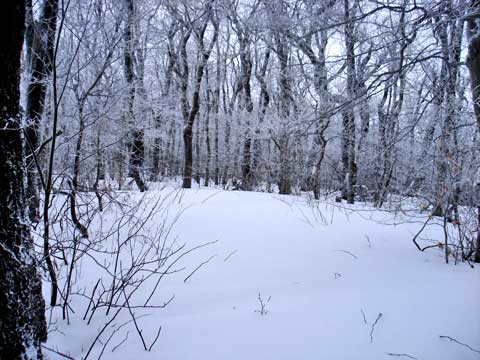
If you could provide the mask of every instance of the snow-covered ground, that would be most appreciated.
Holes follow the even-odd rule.
[[[329,359],[362,360],[415,358],[425,360],[457,360],[480,359],[480,354],[442,336],[449,336],[480,351],[480,267],[473,269],[466,264],[445,264],[443,252],[437,248],[420,253],[410,241],[421,224],[405,216],[397,226],[383,224],[393,222],[393,215],[358,205],[359,212],[351,212],[321,201],[315,210],[303,198],[259,193],[200,189],[185,191],[173,201],[168,216],[173,217],[179,209],[184,209],[169,237],[190,247],[218,240],[179,259],[177,269],[186,268],[165,277],[151,303],[161,304],[175,294],[174,300],[164,309],[134,309],[148,348],[162,325],[159,338],[150,351],[145,351],[132,321],[115,331],[119,326],[132,318],[127,309],[122,311],[97,343],[88,358],[97,359],[104,344],[113,332],[101,359],[232,360]],[[60,308],[52,313],[52,324],[47,346],[81,359],[107,319],[104,309],[99,310],[89,326],[82,318],[89,301],[73,296],[70,326],[61,317]],[[85,257],[76,287],[92,289],[100,273]],[[165,196],[166,190],[149,192],[146,197],[153,199]],[[430,239],[441,238],[440,229],[428,229]],[[166,214],[157,213],[149,224],[161,223]],[[59,355],[45,349],[47,359],[62,359]],[[202,262],[204,264],[185,281]],[[259,298],[264,304],[263,314]]]

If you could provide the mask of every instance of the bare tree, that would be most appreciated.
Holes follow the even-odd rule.
[[[198,113],[200,110],[200,96],[201,84],[207,63],[218,36],[218,19],[212,1],[207,1],[204,6],[198,19],[192,22],[190,11],[185,3],[182,14],[172,7],[170,8],[177,21],[179,21],[181,26],[180,35],[180,39],[179,54],[175,54],[175,71],[181,82],[181,106],[184,123],[183,136],[185,151],[184,159],[183,182],[183,188],[191,188],[192,175],[193,171],[193,126]],[[193,33],[198,48],[197,61],[194,77],[193,92],[190,106],[188,92],[188,84],[189,68],[187,50],[188,41]],[[209,44],[205,45],[205,35],[210,22],[213,27],[213,34]]]

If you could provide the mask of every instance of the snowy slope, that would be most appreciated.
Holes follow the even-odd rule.
[[[480,359],[480,354],[439,335],[449,336],[480,351],[480,266],[473,270],[466,264],[445,265],[442,252],[436,249],[423,253],[418,252],[410,241],[420,224],[412,222],[393,226],[381,224],[393,220],[392,215],[359,206],[361,213],[354,213],[321,202],[315,210],[303,199],[261,193],[231,192],[201,189],[185,191],[180,201],[175,201],[175,207],[185,209],[171,233],[190,247],[212,241],[219,241],[190,254],[181,260],[185,270],[167,277],[155,297],[156,303],[162,303],[175,293],[175,299],[164,309],[135,310],[137,314],[149,314],[140,318],[139,323],[148,342],[152,341],[160,324],[162,329],[159,339],[150,352],[145,352],[131,322],[116,332],[103,353],[102,359],[234,360],[275,359],[409,359],[388,354],[406,354],[417,359],[432,360]],[[62,321],[59,310],[52,313],[53,328],[47,346],[69,354],[76,359],[81,359],[105,319],[99,318],[88,326],[81,320],[85,307],[81,299],[76,299],[79,311],[72,315],[71,326]],[[95,270],[84,265],[80,282],[92,286]],[[131,319],[125,310],[114,323],[120,324]],[[102,347],[100,343],[88,357],[96,360]],[[265,304],[266,314],[260,314],[259,294]],[[200,264],[211,258],[185,282],[185,278]],[[430,238],[441,236],[437,229],[430,229]],[[154,198],[164,195],[160,192],[151,191],[148,196]],[[62,358],[46,350],[48,359]],[[379,317],[371,337],[372,325]]]

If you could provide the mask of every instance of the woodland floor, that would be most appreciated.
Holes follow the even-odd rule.
[[[395,216],[389,212],[375,210],[363,204],[355,205],[356,212],[342,208],[333,202],[322,201],[314,206],[304,198],[260,193],[203,189],[186,190],[170,202],[169,219],[182,211],[169,236],[179,244],[187,243],[188,248],[212,241],[216,242],[192,252],[179,261],[177,268],[183,270],[167,276],[156,294],[152,303],[162,304],[174,294],[174,299],[165,309],[135,309],[139,326],[149,346],[161,324],[162,330],[151,351],[145,351],[132,321],[115,332],[103,351],[102,359],[229,360],[365,359],[474,360],[480,357],[480,335],[480,265],[473,269],[467,264],[445,264],[443,251],[436,248],[420,253],[410,240],[422,224],[425,214]],[[71,306],[77,312],[70,314],[70,326],[62,319],[60,308],[49,314],[52,324],[47,347],[66,353],[76,359],[81,359],[108,317],[97,315],[89,326],[82,318],[89,301],[73,296]],[[88,258],[84,258],[75,287],[90,292],[100,273]],[[431,242],[441,238],[441,229],[433,226],[424,234]],[[125,309],[111,325],[111,330],[132,318]],[[94,347],[88,359],[96,359],[109,335]],[[146,199],[164,198],[169,190],[147,192]],[[166,214],[153,214],[148,226],[161,223]],[[102,215],[104,225],[117,213],[106,209]],[[63,359],[50,351],[45,350],[46,359]],[[472,349],[440,336],[448,336],[470,346]],[[132,193],[128,201],[140,200],[140,193]],[[90,228],[93,233],[100,222],[93,221]],[[187,278],[199,265],[208,260],[191,277]],[[262,314],[259,296],[265,307]],[[44,295],[49,296],[47,283]]]

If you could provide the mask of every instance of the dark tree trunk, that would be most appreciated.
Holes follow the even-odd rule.
[[[224,167],[222,177],[222,185],[225,189],[228,183],[229,171],[229,159],[231,151],[230,149],[231,145],[230,143],[231,131],[231,127],[228,115],[226,118],[225,131],[225,141],[224,139],[225,152]]]
[[[344,143],[342,156],[344,169],[344,196],[349,204],[354,204],[357,167],[355,160],[355,120],[353,104],[348,104],[343,114],[343,139]],[[347,93],[349,100],[353,102],[356,96],[356,75],[355,52],[354,24],[351,19],[349,0],[344,0],[345,22],[345,44],[347,53],[346,58],[347,84]]]
[[[200,149],[200,145],[201,131],[200,127],[201,125],[200,121],[196,121],[195,142],[195,155],[196,153],[195,161],[196,159],[195,173],[194,178],[196,183],[200,185],[201,171],[201,165],[202,159]]]
[[[289,141],[288,124],[290,115],[291,95],[291,90],[289,73],[288,54],[289,50],[287,46],[286,37],[279,33],[275,33],[275,39],[276,51],[280,69],[279,77],[278,81],[280,90],[280,116],[282,120],[282,129],[278,141],[274,141],[280,153],[279,186],[279,193],[287,195],[291,193],[291,171],[289,153]]]
[[[327,141],[324,134],[328,126],[322,126],[318,131],[316,138],[316,141],[318,141],[318,147],[319,151],[318,158],[315,168],[313,183],[313,187],[314,199],[318,200],[320,199],[321,183],[321,172],[320,174],[321,167],[325,154],[326,145]]]
[[[215,117],[215,131],[214,146],[215,160],[214,179],[214,183],[217,187],[218,186],[220,182],[220,177],[219,156],[219,131],[218,114],[216,114]]]
[[[34,254],[33,243],[27,223],[25,190],[23,185],[24,173],[22,140],[20,124],[19,105],[20,60],[23,41],[25,10],[25,1],[3,2],[0,14],[0,20],[4,36],[1,37],[0,68],[0,139],[0,307],[0,359],[9,360],[42,358],[40,343],[46,340],[45,306],[41,290],[41,280],[37,273],[37,265]]]
[[[161,168],[162,148],[162,137],[157,133],[154,139],[154,144],[152,158],[152,172],[150,177],[151,181],[158,181],[160,177],[161,171],[160,166]],[[155,130],[159,133],[161,128],[162,118],[160,114],[156,114],[158,115],[154,115]],[[165,166],[165,164],[162,165]]]
[[[196,70],[194,80],[194,87],[190,111],[188,111],[188,101],[186,97],[188,82],[188,68],[186,50],[186,41],[188,41],[188,36],[184,38],[181,50],[184,69],[183,73],[184,77],[182,86],[184,87],[183,91],[182,111],[185,121],[183,136],[185,148],[185,152],[183,178],[182,188],[191,188],[192,178],[192,163],[193,165],[192,146],[193,126],[197,115],[200,109],[200,96],[201,84],[206,66],[213,47],[217,40],[218,34],[218,24],[215,19],[211,8],[209,8],[206,17],[205,21],[201,29],[194,34],[199,45],[199,59]],[[213,38],[207,48],[204,44],[204,37],[207,26],[210,19],[214,28]]]
[[[466,61],[470,73],[472,94],[475,114],[479,132],[480,132],[480,39],[478,26],[478,18],[473,17],[468,20],[467,27],[467,35],[469,43],[468,48],[468,55]],[[478,215],[477,222],[477,230],[476,247],[474,257],[475,262],[480,263],[480,205],[477,208]],[[480,10],[480,4],[477,0],[472,0],[472,6],[476,13]],[[480,183],[477,186],[477,199],[476,197],[477,204],[480,204]]]
[[[214,183],[217,187],[220,182],[220,175],[219,152],[219,113],[220,103],[221,69],[222,64],[221,61],[221,56],[219,42],[216,42],[216,65],[215,80],[215,84],[213,92],[212,104],[212,108],[214,115],[214,161],[215,165],[214,170]]]
[[[207,113],[205,128],[206,138],[207,155],[205,167],[205,181],[204,185],[209,187],[210,177],[210,173],[211,153],[211,149],[210,136],[209,131],[210,133],[209,126],[209,114]]]
[[[154,121],[156,133],[154,140],[154,144],[152,166],[153,167],[151,177],[152,181],[159,181],[160,175],[167,175],[169,146],[169,142],[171,138],[169,134],[165,148],[163,148],[163,141],[160,132],[162,128],[162,124],[166,128],[167,115],[162,114],[161,110],[156,115],[154,111],[152,111],[155,121]],[[166,102],[168,101],[168,97],[172,83],[173,76],[174,58],[169,52],[165,84],[162,94],[162,99]],[[169,35],[173,36],[173,32],[171,29]],[[170,103],[167,107],[171,107]]]
[[[473,16],[468,21],[467,26],[468,48],[468,55],[466,61],[469,70],[471,81],[471,88],[472,90],[474,108],[477,124],[480,131],[480,36],[478,33],[478,18]],[[472,13],[477,13],[480,9],[480,3],[476,0],[472,0]]]
[[[126,0],[127,8],[127,20],[124,31],[125,49],[124,56],[125,74],[129,90],[128,104],[129,110],[128,114],[129,118],[128,122],[129,126],[130,137],[128,146],[130,155],[129,171],[140,191],[143,192],[147,190],[146,184],[143,180],[142,175],[144,159],[144,133],[142,128],[143,124],[137,124],[135,119],[134,106],[136,91],[136,85],[137,75],[134,69],[135,62],[134,41],[132,29],[134,25],[135,11],[134,0]]]
[[[235,89],[228,105],[227,104],[227,93],[225,83],[222,90],[223,94],[223,100],[225,111],[227,114],[225,121],[225,139],[224,143],[225,151],[224,162],[224,166],[222,178],[222,185],[225,189],[227,186],[230,174],[230,164],[232,155],[231,146],[232,148],[231,139],[232,128],[231,123],[231,117],[236,100],[237,96],[240,92],[242,88],[239,82],[234,87]],[[235,163],[233,168],[236,169]],[[226,82],[226,77],[223,81]]]
[[[246,118],[246,123],[245,136],[243,145],[242,168],[242,189],[245,190],[251,191],[253,187],[253,175],[251,163],[251,149],[252,145],[251,130],[251,115],[253,111],[253,104],[252,100],[250,80],[252,69],[252,64],[250,51],[248,43],[250,42],[248,35],[244,32],[240,38],[240,55],[242,72],[241,77],[241,84],[242,84],[245,102]]]
[[[342,143],[342,151],[343,179],[342,198],[346,200],[349,203],[353,204],[355,195],[354,188],[356,180],[356,169],[354,149],[355,145],[355,125],[353,112],[349,109],[342,113],[343,122]]]
[[[265,78],[271,52],[270,48],[267,48],[266,53],[265,51],[263,62],[260,71],[256,72],[255,76],[260,84],[261,91],[259,96],[260,100],[259,108],[260,108],[259,114],[258,125],[255,131],[255,137],[253,145],[252,164],[253,172],[255,176],[254,180],[256,184],[259,180],[259,169],[260,161],[262,154],[261,142],[260,137],[260,129],[263,124],[267,109],[269,105],[270,101],[270,95],[268,89],[267,83]]]
[[[33,11],[31,0],[27,4],[27,18],[28,26],[26,35],[27,57],[29,64],[30,78],[26,95],[26,107],[25,111],[26,115],[27,125],[25,129],[25,140],[27,144],[26,150],[29,154],[33,154],[32,158],[27,164],[27,179],[28,183],[26,191],[29,210],[29,216],[32,221],[38,221],[39,217],[39,191],[37,186],[38,175],[37,164],[34,158],[38,155],[36,152],[40,144],[38,136],[40,126],[40,122],[44,107],[47,85],[47,80],[51,73],[55,39],[58,4],[58,0],[44,0],[40,18],[36,23],[33,17]]]
[[[182,187],[185,188],[191,188],[192,183],[192,179],[193,149],[192,141],[193,135],[192,126],[185,126],[183,133],[183,137],[185,149],[184,162],[183,178],[183,182]]]
[[[207,107],[205,121],[205,134],[206,152],[205,175],[204,185],[209,187],[210,177],[211,153],[210,129],[210,114],[212,106],[210,96],[210,91],[208,83],[208,70],[207,73],[207,87],[206,92],[207,96],[206,97]]]
[[[131,132],[132,136],[130,146],[130,171],[132,176],[140,191],[143,192],[147,190],[146,184],[143,180],[141,173],[141,169],[143,169],[144,157],[144,137],[143,130],[136,129]]]

